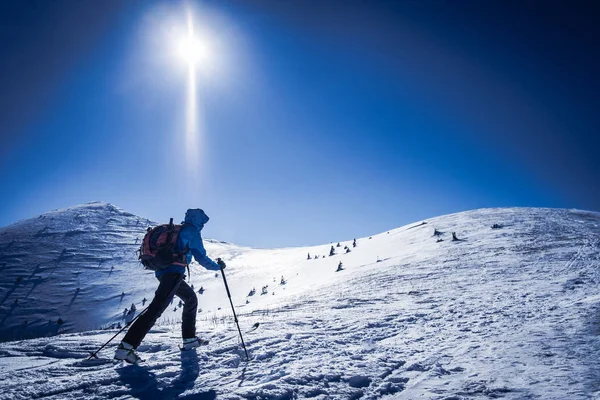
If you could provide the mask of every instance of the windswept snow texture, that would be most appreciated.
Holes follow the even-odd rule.
[[[369,399],[385,397],[404,399],[600,399],[600,373],[596,365],[600,348],[600,214],[575,210],[537,209],[485,209],[439,217],[357,240],[357,248],[346,238],[333,256],[328,256],[331,244],[305,248],[257,250],[211,240],[206,246],[211,257],[221,256],[227,263],[226,274],[243,332],[259,321],[260,328],[243,336],[251,359],[246,363],[220,275],[192,265],[192,282],[197,290],[203,287],[197,325],[200,335],[210,339],[210,344],[196,351],[180,353],[180,311],[177,299],[138,349],[145,362],[135,367],[110,361],[117,341],[101,352],[101,360],[85,361],[88,355],[116,333],[116,329],[98,330],[116,322],[124,323],[123,309],[134,303],[139,313],[143,298],[151,299],[157,283],[149,272],[136,266],[134,251],[149,222],[104,203],[94,203],[46,214],[0,230],[2,301],[1,328],[4,339],[47,335],[59,316],[65,321],[57,328],[63,335],[0,343],[0,399],[100,399],[111,398],[168,399],[172,398],[203,399]],[[341,260],[344,269],[335,272]]]
[[[147,228],[157,224],[146,219],[135,216],[107,203],[96,202],[43,214],[37,218],[23,221],[0,229],[0,341],[46,336],[50,334],[87,331],[124,323],[133,316],[126,313],[133,303],[140,312],[149,303],[141,304],[144,297],[150,302],[157,285],[152,272],[145,270],[137,260],[137,253]],[[206,249],[234,255],[243,249],[226,243],[207,240]],[[205,270],[193,263],[191,269],[194,278]],[[174,318],[181,313],[172,311],[164,313],[165,319]],[[60,317],[62,324],[56,324]]]

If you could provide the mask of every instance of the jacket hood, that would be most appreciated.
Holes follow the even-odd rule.
[[[188,209],[185,215],[184,222],[194,225],[200,231],[209,220],[209,218],[202,209]]]

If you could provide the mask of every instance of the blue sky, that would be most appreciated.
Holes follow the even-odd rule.
[[[0,186],[5,188],[0,205],[0,226],[53,209],[97,200],[108,201],[131,212],[159,221],[181,218],[188,207],[203,207],[211,218],[204,235],[249,246],[272,247],[317,244],[365,236],[438,215],[482,207],[529,206],[600,210],[599,103],[598,7],[589,2],[372,1],[243,1],[165,2],[104,1],[100,2],[62,1],[26,1],[0,5],[0,171]],[[185,26],[185,9],[192,9],[197,27],[206,30],[214,54],[210,67],[197,74],[198,108],[201,123],[193,174],[189,170],[185,136],[187,65],[175,59],[167,36]]]

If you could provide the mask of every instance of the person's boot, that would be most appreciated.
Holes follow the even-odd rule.
[[[114,358],[116,360],[125,361],[131,364],[135,364],[141,361],[141,359],[133,347],[133,346],[125,342],[121,342],[118,347],[115,353]]]
[[[193,337],[195,338],[191,338],[183,339],[183,344],[181,347],[182,350],[188,350],[201,346],[206,345],[210,342],[208,340],[202,339],[198,337]]]

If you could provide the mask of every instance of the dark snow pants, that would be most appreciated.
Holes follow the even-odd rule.
[[[123,341],[137,348],[157,320],[168,306],[175,295],[181,299],[184,303],[182,317],[182,338],[193,338],[197,335],[195,327],[197,308],[197,297],[193,290],[184,280],[184,275],[176,273],[167,273],[159,278],[160,283],[148,308],[134,323],[124,337]]]

